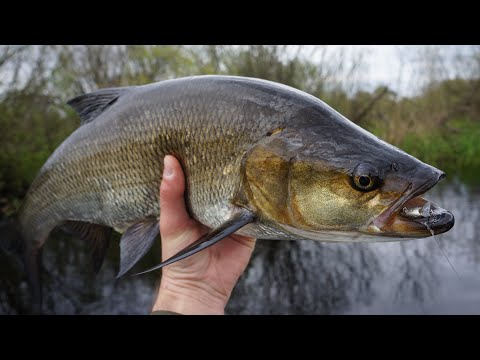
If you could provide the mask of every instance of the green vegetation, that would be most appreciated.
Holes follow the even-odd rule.
[[[364,128],[426,162],[445,170],[449,176],[457,176],[466,182],[476,182],[480,171],[480,51],[474,52],[467,62],[456,65],[471,70],[466,77],[447,80],[431,75],[438,64],[438,58],[425,62],[424,72],[430,74],[422,92],[414,97],[403,98],[383,86],[368,92],[357,86],[356,76],[365,70],[361,58],[349,58],[340,50],[331,51],[325,47],[316,48],[316,57],[299,47],[275,46],[136,46],[0,46],[0,126],[1,130],[0,173],[0,217],[14,213],[37,172],[56,147],[78,126],[79,120],[72,110],[65,105],[66,101],[76,95],[104,87],[137,85],[174,77],[204,74],[227,74],[258,77],[280,82],[306,91],[318,97]]]
[[[431,133],[420,135],[413,133],[409,133],[400,145],[402,149],[425,162],[444,170],[449,176],[458,177],[463,181],[469,183],[478,183],[478,177],[480,174],[480,127],[478,122],[465,119],[459,119],[459,120],[448,122],[449,129],[448,133],[439,129],[432,129]]]

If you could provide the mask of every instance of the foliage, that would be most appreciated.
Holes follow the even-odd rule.
[[[37,172],[52,152],[78,125],[78,117],[64,104],[70,98],[99,88],[143,84],[175,77],[203,74],[225,74],[257,77],[280,82],[306,91],[320,98],[353,121],[382,138],[428,163],[456,174],[480,174],[480,107],[480,48],[471,48],[477,51],[468,60],[468,77],[435,78],[429,70],[439,68],[439,59],[432,57],[435,52],[430,52],[425,73],[430,75],[419,95],[403,98],[384,86],[369,91],[361,88],[358,80],[366,67],[361,56],[348,57],[344,50],[321,47],[310,48],[302,47],[254,45],[244,46],[142,46],[138,45],[109,46],[0,46],[0,126],[2,130],[0,158],[0,213],[10,213],[14,211]],[[466,65],[458,64],[458,68],[466,69]]]
[[[454,177],[459,177],[465,182],[478,182],[478,176],[480,173],[480,143],[478,140],[480,137],[480,127],[477,122],[466,119],[458,119],[447,122],[448,130],[440,128],[434,129],[429,133],[421,135],[412,133],[408,135],[400,146],[407,152],[423,161],[441,169]]]

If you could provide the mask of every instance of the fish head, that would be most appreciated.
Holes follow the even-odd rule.
[[[374,241],[390,241],[394,238],[421,238],[448,231],[454,224],[453,214],[420,196],[445,176],[444,172],[423,162],[399,149],[381,140],[348,120],[331,108],[326,111],[311,111],[305,115],[307,121],[293,127],[287,127],[274,131],[250,150],[244,159],[244,181],[247,198],[261,218],[295,235],[324,241],[325,234],[330,232],[343,235],[354,232],[375,236]]]

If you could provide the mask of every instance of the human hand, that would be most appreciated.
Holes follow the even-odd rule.
[[[152,311],[163,310],[171,311],[182,314],[224,314],[224,310],[234,286],[245,269],[252,255],[256,240],[248,237],[237,235],[231,235],[212,246],[194,255],[162,268],[162,277],[157,296]],[[162,182],[160,188],[160,230],[162,249],[162,261],[169,258],[208,232],[208,228],[190,217],[186,209],[184,197],[185,183],[183,171],[178,161],[174,156],[167,155],[164,160],[164,169]]]

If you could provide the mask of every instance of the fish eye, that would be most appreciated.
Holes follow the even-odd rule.
[[[367,187],[369,186],[371,182],[371,178],[367,176],[361,176],[359,177],[358,178],[358,183],[363,187]]]
[[[367,191],[371,191],[376,189],[380,184],[380,180],[379,176],[378,171],[373,165],[366,163],[362,163],[357,165],[353,171],[351,178],[352,178],[352,184],[355,189],[366,192]]]

